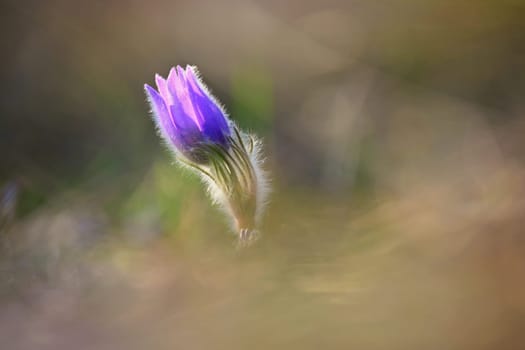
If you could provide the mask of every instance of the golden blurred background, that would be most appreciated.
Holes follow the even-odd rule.
[[[5,1],[0,5],[2,46],[0,128],[0,349],[519,349],[525,348],[525,2],[518,0],[386,0],[121,1]],[[206,82],[242,128],[256,132],[265,140],[266,168],[272,175],[273,191],[257,245],[236,251],[234,237],[222,215],[211,206],[198,179],[177,167],[155,133],[142,87],[177,64],[197,64]]]

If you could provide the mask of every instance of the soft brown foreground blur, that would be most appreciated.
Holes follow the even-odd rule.
[[[420,0],[368,1],[114,1],[8,1],[1,4],[3,44],[0,148],[0,349],[523,349],[525,342],[525,131],[525,6],[521,0],[456,1]],[[264,138],[274,189],[262,229],[262,240],[239,252],[222,216],[211,206],[196,178],[176,168],[155,134],[142,91],[143,82],[152,83],[155,71],[165,75],[173,64],[198,64],[206,81],[242,128],[252,130]]]

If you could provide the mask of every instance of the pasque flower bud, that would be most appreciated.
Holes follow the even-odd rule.
[[[260,142],[252,135],[242,132],[228,117],[224,109],[211,94],[199,77],[195,67],[189,66],[184,69],[178,66],[171,69],[167,79],[156,74],[156,83],[158,91],[145,83],[145,90],[151,107],[154,120],[160,135],[175,155],[180,164],[196,171],[207,185],[211,197],[231,218],[242,244],[248,243],[254,239],[258,222],[268,191],[266,175],[261,168]]]

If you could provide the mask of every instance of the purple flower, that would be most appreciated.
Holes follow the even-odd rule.
[[[202,145],[207,144],[219,145],[225,148],[229,148],[229,137],[231,133],[231,127],[225,112],[209,92],[205,85],[200,81],[195,67],[187,66],[185,70],[179,66],[171,68],[167,80],[157,74],[155,78],[158,91],[147,84],[144,85],[154,116],[155,122],[164,140],[177,151],[190,160],[197,163],[206,163],[206,157],[202,150]]]
[[[213,202],[221,206],[232,219],[232,223],[239,235],[239,241],[242,246],[252,243],[257,237],[257,227],[268,192],[268,183],[265,172],[262,168],[261,149],[262,143],[256,136],[239,130],[235,124],[229,120],[225,112],[199,79],[196,68],[188,65],[185,70],[178,66],[171,69],[167,79],[156,74],[157,90],[146,84],[145,89],[154,117],[154,121],[161,136],[175,153],[180,164],[200,175]]]

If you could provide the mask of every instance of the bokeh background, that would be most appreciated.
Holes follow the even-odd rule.
[[[370,349],[519,349],[525,345],[525,3],[519,0],[404,0],[116,1],[27,1],[1,2],[0,206],[0,349]],[[254,131],[265,140],[266,168],[272,175],[273,191],[262,229],[262,240],[240,252],[224,218],[210,204],[197,178],[177,168],[155,133],[142,87],[177,64],[197,64],[206,82],[242,128]]]

